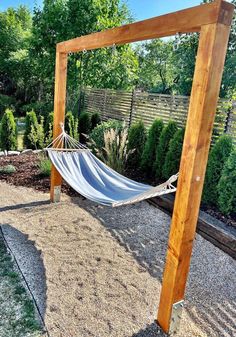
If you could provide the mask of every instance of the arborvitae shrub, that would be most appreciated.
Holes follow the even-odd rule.
[[[203,192],[203,202],[209,205],[217,205],[218,195],[217,186],[219,182],[222,172],[225,163],[229,156],[233,146],[232,143],[232,138],[228,135],[224,135],[220,137],[211,150],[209,156],[207,167],[205,180]]]
[[[15,150],[17,147],[17,136],[16,125],[14,117],[12,110],[8,109],[6,109],[1,121],[0,138],[0,142],[2,150]]]
[[[25,124],[24,143],[24,144],[26,147],[27,148],[35,148],[35,142],[32,143],[32,137],[29,138],[29,135],[36,134],[37,134],[38,123],[36,115],[34,111],[34,110],[31,111],[26,113]]]
[[[42,149],[44,146],[44,120],[43,116],[41,116],[40,121],[40,123],[37,122],[36,127],[33,125],[31,125],[31,131],[28,135],[28,141],[30,142],[31,146],[31,148],[36,149]]]
[[[170,142],[169,147],[162,170],[162,176],[166,179],[167,179],[172,175],[176,174],[179,170],[180,161],[182,152],[183,142],[184,137],[185,129],[181,128],[181,129],[177,130],[173,138]]]
[[[89,113],[85,112],[83,112],[79,117],[79,129],[80,141],[83,143],[87,142],[85,141],[87,140],[85,135],[89,135],[89,134],[91,130],[91,119]]]
[[[227,215],[231,213],[236,213],[236,149],[235,149],[231,152],[230,156],[226,162],[222,171],[222,174],[217,187],[218,195],[218,205],[221,212]]]
[[[140,120],[131,126],[129,130],[128,137],[128,150],[133,152],[129,157],[128,161],[128,165],[133,168],[138,167],[141,165],[141,159],[145,144],[146,140],[146,130],[143,121]]]
[[[177,130],[177,125],[174,121],[170,121],[167,125],[162,131],[160,137],[159,143],[157,147],[156,156],[156,160],[155,160],[153,169],[154,169],[156,176],[159,179],[163,177],[162,174],[162,170],[171,139],[173,138],[175,133]]]
[[[142,156],[141,165],[142,170],[147,174],[153,173],[152,172],[153,167],[153,163],[155,160],[157,147],[159,143],[160,135],[164,126],[163,121],[159,119],[155,119],[153,123],[149,130],[147,139]]]
[[[97,112],[96,112],[92,114],[91,117],[91,130],[93,130],[97,125],[101,123],[101,118],[99,113]]]

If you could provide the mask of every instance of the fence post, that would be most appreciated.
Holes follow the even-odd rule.
[[[132,123],[133,114],[134,112],[134,108],[135,96],[136,92],[134,88],[132,91],[131,100],[130,110],[129,119],[129,123],[128,127],[130,128]]]
[[[107,89],[104,89],[104,97],[102,111],[102,112],[105,117],[106,113],[105,114],[106,111],[106,103],[107,93]]]

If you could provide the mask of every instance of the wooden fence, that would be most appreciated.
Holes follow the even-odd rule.
[[[102,89],[86,88],[80,92],[80,111],[87,111],[91,113],[96,111],[100,113],[102,120],[113,119],[123,120],[129,126],[133,123],[141,119],[142,119],[146,126],[149,127],[155,118],[160,118],[166,123],[170,120],[176,121],[179,126],[184,126],[186,121],[189,103],[189,97],[183,96],[159,94],[136,91],[130,92],[106,89]],[[236,101],[234,101],[219,99],[212,140],[214,142],[218,137],[224,133],[230,134],[233,138],[236,145]]]

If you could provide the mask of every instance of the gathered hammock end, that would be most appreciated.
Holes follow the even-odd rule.
[[[173,184],[178,178],[178,173],[172,176],[165,182],[155,187],[132,180],[120,174],[108,166],[95,156],[87,147],[71,137],[65,132],[63,124],[61,125],[62,133],[45,149],[48,153],[50,160],[62,177],[73,189],[86,198],[99,204],[114,207],[131,204],[157,196],[159,196],[175,192],[176,188]]]

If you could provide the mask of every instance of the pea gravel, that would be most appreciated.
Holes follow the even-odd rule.
[[[144,337],[165,336],[155,324],[161,286],[161,281],[166,251],[170,220],[169,216],[145,202],[115,209],[103,207],[79,198],[70,198],[64,195],[60,204],[49,204],[47,194],[37,192],[32,189],[11,186],[0,182],[0,214],[3,233],[15,255],[35,297],[51,337],[108,337]],[[236,293],[235,289],[236,279],[236,261],[196,234],[189,278],[186,293],[185,306],[179,331],[176,337],[236,337]]]

